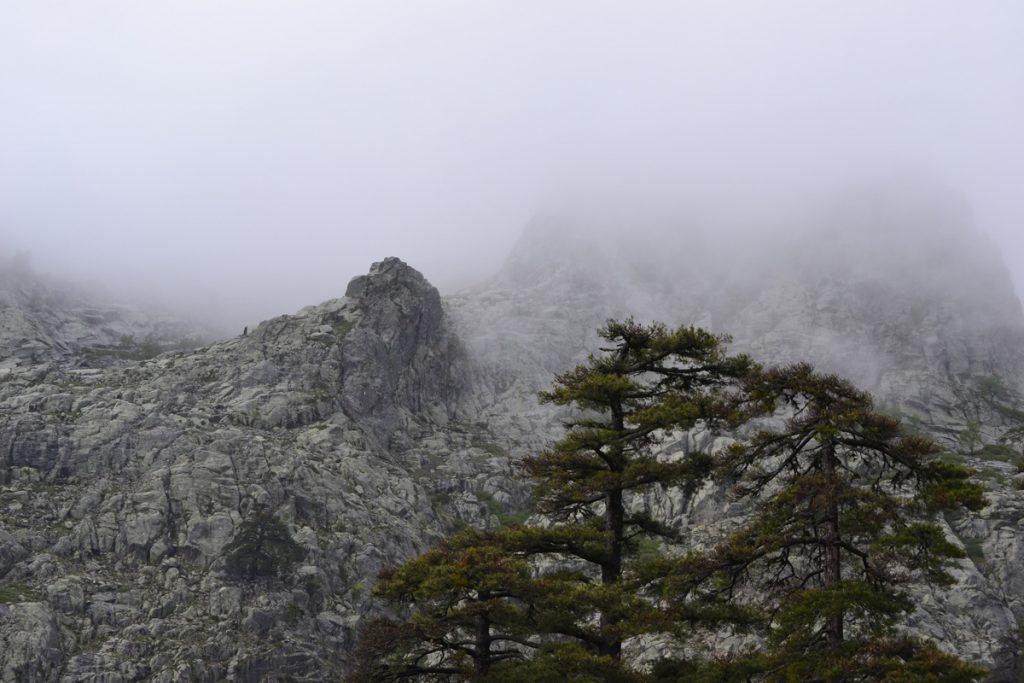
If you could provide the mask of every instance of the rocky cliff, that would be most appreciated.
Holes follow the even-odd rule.
[[[349,285],[346,297],[266,321],[248,334],[194,351],[173,352],[123,368],[85,369],[49,362],[8,370],[0,384],[0,573],[0,679],[13,681],[242,680],[331,680],[341,674],[360,616],[369,608],[368,592],[379,570],[420,551],[456,523],[485,523],[523,494],[507,488],[508,453],[464,409],[461,393],[468,387],[466,354],[447,326],[440,297],[418,272],[396,259],[386,259]],[[260,511],[282,520],[301,547],[302,559],[280,576],[238,581],[225,571],[225,548],[240,526]]]
[[[993,680],[1009,680],[1020,645],[1024,493],[1017,489],[1016,444],[1004,440],[1024,418],[1018,406],[1024,381],[1024,318],[997,256],[955,219],[944,233],[945,256],[909,237],[860,231],[879,221],[899,226],[938,218],[897,203],[860,215],[843,211],[851,243],[811,254],[799,243],[764,246],[761,258],[730,269],[712,240],[702,240],[703,257],[678,248],[661,249],[656,257],[606,238],[583,243],[550,221],[536,224],[492,282],[445,300],[419,273],[397,259],[385,259],[349,284],[344,297],[266,321],[247,334],[205,347],[90,367],[80,345],[58,341],[76,325],[58,308],[9,299],[2,313],[21,330],[45,330],[40,355],[26,332],[7,336],[0,395],[0,681],[220,681],[335,680],[343,671],[360,621],[375,608],[368,592],[378,571],[420,551],[460,524],[496,524],[523,509],[527,493],[512,475],[514,462],[558,433],[557,416],[536,401],[536,391],[595,347],[594,329],[606,318],[626,315],[700,324],[736,335],[736,344],[770,362],[805,358],[852,376],[919,428],[935,434],[981,470],[992,491],[992,504],[981,515],[946,520],[971,556],[957,567],[958,585],[946,593],[921,593],[913,628],[996,670]],[[241,529],[266,516],[281,521],[300,553],[275,576],[239,577],[228,565]],[[722,491],[710,485],[691,499],[664,497],[648,502],[658,513],[701,538],[742,510],[723,507]],[[700,435],[682,435],[669,448],[688,449]],[[961,434],[978,424],[978,442],[965,447]],[[887,262],[939,264],[935,270],[893,266]]]

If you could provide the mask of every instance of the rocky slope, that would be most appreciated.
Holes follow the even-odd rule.
[[[196,351],[171,353],[124,368],[97,370],[46,364],[9,370],[0,386],[0,577],[0,679],[24,681],[104,681],[331,680],[340,674],[360,616],[368,609],[368,589],[379,570],[423,549],[457,522],[484,523],[524,494],[507,486],[508,455],[481,426],[468,422],[460,393],[467,387],[465,353],[446,326],[440,297],[421,275],[396,259],[387,259],[349,285],[347,297],[264,322],[249,334]],[[225,573],[225,547],[241,524],[260,510],[286,522],[304,557],[279,580],[241,581]]]
[[[203,327],[170,314],[155,312],[130,303],[113,303],[97,292],[35,274],[26,265],[0,264],[0,371],[50,362],[98,367],[108,367],[155,355],[162,350],[193,348],[216,336]]]
[[[971,555],[957,567],[958,585],[947,592],[921,593],[914,628],[977,661],[996,666],[993,681],[1013,680],[1022,618],[1024,492],[1015,487],[1018,442],[997,443],[1023,421],[1024,317],[997,257],[961,221],[896,202],[862,215],[849,210],[822,220],[856,239],[812,254],[800,243],[764,245],[760,258],[737,269],[705,238],[699,258],[686,249],[619,248],[614,239],[583,242],[557,225],[537,223],[495,279],[476,290],[443,300],[423,276],[397,259],[387,259],[351,282],[344,297],[267,321],[247,334],[199,349],[169,352],[145,361],[123,356],[90,368],[84,334],[65,307],[10,297],[0,311],[9,322],[0,379],[0,681],[219,681],[334,680],[344,668],[360,620],[375,608],[367,593],[378,570],[412,556],[460,524],[495,524],[522,509],[527,493],[511,474],[514,462],[558,433],[557,416],[536,401],[536,391],[597,346],[593,330],[606,318],[628,315],[711,326],[768,362],[807,359],[855,378],[916,425],[960,449],[963,430],[978,423],[979,439],[963,457],[978,466],[992,489],[992,504],[979,516],[946,520]],[[233,575],[226,562],[241,528],[266,513],[283,522],[302,555],[279,576],[248,580]],[[711,484],[690,500],[660,495],[644,503],[700,540],[743,515]],[[940,252],[890,227],[946,220]],[[668,450],[692,449],[704,436],[681,434]],[[882,215],[884,236],[867,231]]]

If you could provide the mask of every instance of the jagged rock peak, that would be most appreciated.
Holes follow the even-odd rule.
[[[391,355],[397,354],[396,360],[407,365],[417,351],[434,346],[447,334],[440,294],[421,273],[396,257],[389,257],[373,264],[367,274],[353,278],[347,287],[346,297],[354,301],[361,311],[360,328],[371,331],[382,339]]]
[[[343,352],[344,375],[342,396],[345,411],[371,425],[381,436],[391,434],[400,421],[398,413],[404,410],[417,414],[429,413],[435,420],[445,421],[454,408],[465,381],[461,374],[462,348],[448,328],[440,295],[421,273],[394,256],[372,265],[368,274],[354,278],[348,286],[345,296],[359,308],[359,322],[348,337]]]
[[[372,264],[368,273],[352,279],[348,285],[345,295],[356,300],[369,300],[391,290],[407,289],[410,293],[428,298],[438,297],[437,291],[418,270],[413,268],[397,257],[388,257]]]

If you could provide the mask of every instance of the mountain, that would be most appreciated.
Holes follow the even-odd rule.
[[[379,570],[426,548],[455,523],[482,523],[497,510],[521,502],[522,492],[505,491],[509,458],[470,421],[459,394],[467,387],[465,353],[446,325],[440,297],[416,270],[389,258],[349,284],[346,297],[266,321],[246,335],[196,350],[172,352],[127,367],[104,370],[45,364],[9,370],[0,386],[0,438],[2,442],[0,564],[8,605],[0,608],[0,671],[4,680],[242,680],[336,678],[344,665],[360,616],[369,610],[368,591]],[[261,511],[286,521],[304,556],[284,581],[236,582],[224,572],[226,546],[243,522]]]
[[[522,383],[528,375],[531,390],[548,385],[551,375],[595,348],[593,330],[609,317],[627,316],[699,325],[733,337],[733,347],[772,363],[811,361],[821,369],[846,376],[952,446],[967,423],[982,422],[989,440],[997,440],[1014,422],[984,399],[977,384],[996,377],[1016,397],[1024,390],[1024,314],[998,250],[972,227],[969,216],[959,203],[929,185],[859,188],[805,212],[773,231],[680,222],[652,227],[621,220],[599,227],[575,226],[572,218],[538,219],[522,237],[500,273],[484,287],[450,298],[460,335],[485,363]]]
[[[113,301],[102,293],[34,273],[27,265],[16,260],[0,266],[0,371],[48,362],[55,362],[104,367],[155,355],[165,349],[183,349],[196,347],[215,336],[211,331],[200,325],[169,313],[149,310],[137,304]]]
[[[0,312],[6,321],[0,387],[0,681],[230,681],[335,680],[344,670],[361,622],[378,609],[368,593],[379,570],[417,554],[460,525],[497,525],[525,509],[528,492],[514,475],[515,462],[558,434],[558,414],[536,401],[536,391],[598,346],[594,329],[607,317],[628,315],[709,326],[769,363],[806,359],[851,376],[917,429],[936,435],[978,468],[991,489],[992,504],[979,515],[944,520],[970,555],[956,566],[957,585],[944,593],[920,593],[912,627],[968,658],[996,667],[993,680],[1012,680],[1024,611],[1024,548],[1019,531],[1024,505],[1012,436],[1024,417],[1024,317],[997,252],[974,233],[963,213],[935,199],[874,193],[814,211],[782,241],[748,235],[746,246],[689,225],[594,232],[562,216],[535,221],[495,278],[472,290],[444,298],[413,268],[391,257],[349,283],[345,296],[266,321],[246,334],[199,348],[172,350],[148,359],[126,353],[96,364],[89,349],[119,350],[119,333],[147,339],[139,327],[100,324],[81,332],[78,304],[8,292]],[[703,540],[743,514],[711,483],[690,499],[665,495],[647,502],[659,515]],[[267,519],[278,520],[298,548],[295,561],[282,561],[281,576],[240,576],[234,569],[244,530]],[[960,434],[977,423],[981,443],[962,447]],[[674,439],[669,449],[691,449],[701,434]]]
[[[600,346],[592,331],[607,318],[628,315],[677,323],[693,323],[733,337],[733,349],[747,351],[763,362],[811,361],[821,370],[842,374],[874,393],[880,407],[953,449],[988,484],[991,504],[978,515],[946,519],[950,535],[959,539],[969,556],[956,567],[957,588],[917,595],[919,608],[911,617],[915,630],[965,657],[994,668],[991,681],[1018,680],[1024,561],[1020,520],[1024,518],[1024,410],[1024,314],[998,250],[975,230],[961,204],[928,185],[905,188],[861,188],[812,210],[781,232],[786,239],[745,230],[716,234],[684,224],[646,230],[643,225],[612,224],[595,231],[538,219],[522,238],[501,273],[486,285],[451,299],[456,328],[482,366],[496,415],[528,413],[533,393],[550,385],[551,372],[570,365]],[[696,538],[713,539],[715,529],[740,522],[744,512],[725,505],[726,490],[709,485],[690,500],[661,497],[644,504]],[[970,428],[978,429],[979,444],[966,448],[960,438]],[[694,448],[693,438],[684,438],[669,448]]]

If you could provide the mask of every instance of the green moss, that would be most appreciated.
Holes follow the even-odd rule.
[[[335,322],[332,327],[336,335],[342,338],[346,336],[356,324],[355,321],[344,319]]]

